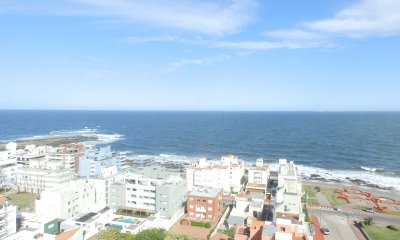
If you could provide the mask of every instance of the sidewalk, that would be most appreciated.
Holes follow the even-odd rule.
[[[351,221],[349,220],[348,222],[356,236],[357,236],[358,240],[368,240],[361,231],[356,225],[357,224],[353,221]]]
[[[316,216],[312,215],[311,218],[312,221],[314,226],[314,240],[325,240],[325,238],[323,234],[321,232],[320,228],[321,228],[318,218]]]

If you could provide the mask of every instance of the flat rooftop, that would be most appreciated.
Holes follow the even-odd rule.
[[[210,197],[214,198],[218,196],[222,190],[223,189],[208,187],[197,187],[188,193],[188,195],[202,197]]]

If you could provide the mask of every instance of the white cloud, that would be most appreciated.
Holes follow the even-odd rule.
[[[265,35],[270,37],[282,39],[301,40],[316,40],[324,38],[324,35],[314,32],[310,31],[306,31],[298,29],[286,29],[288,30],[284,30],[270,31],[265,33]]]
[[[223,41],[219,42],[215,42],[214,47],[221,48],[227,48],[243,50],[261,50],[280,49],[285,48],[290,49],[311,48],[320,47],[319,43],[309,42],[284,41],[235,41],[237,42],[231,41]]]
[[[187,38],[185,37],[170,35],[160,35],[156,36],[149,36],[145,37],[139,36],[134,36],[126,37],[121,41],[134,44],[138,44],[152,42],[166,42],[177,43],[188,44],[199,45],[206,44],[210,42],[205,40],[201,37],[200,36],[196,37]]]
[[[253,16],[256,10],[257,4],[255,0],[221,0],[217,1],[207,0],[202,1],[192,0],[171,0],[167,1],[163,0],[137,0],[133,1],[127,0],[72,0],[61,3],[51,0],[39,0],[35,1],[27,0],[3,0],[0,4],[0,13],[42,14],[105,16],[114,17],[124,21],[158,27],[187,31],[196,33],[222,35],[238,32],[247,24],[252,21]]]
[[[232,56],[224,54],[221,54],[213,57],[203,58],[187,59],[183,59],[179,61],[171,63],[168,68],[168,71],[176,71],[181,68],[188,65],[210,65],[213,63],[218,62],[232,58]]]
[[[349,37],[360,37],[379,36],[396,35],[400,33],[400,0],[363,0],[358,3],[340,11],[332,18],[304,23],[304,26],[315,32],[319,32],[335,34],[342,34]]]

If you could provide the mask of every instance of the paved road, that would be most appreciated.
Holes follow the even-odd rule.
[[[400,225],[400,217],[377,213],[369,213],[361,211],[355,211],[343,212],[345,211],[340,212],[333,210],[322,209],[319,207],[312,207],[308,206],[307,208],[309,212],[311,212],[317,216],[323,215],[321,217],[333,215],[342,217],[348,219],[352,218],[356,218],[360,220],[367,216],[369,217],[373,217],[374,221],[377,223],[384,224],[382,225],[387,225],[391,224]]]
[[[325,214],[327,215],[322,215],[322,224],[320,224],[324,227],[328,227],[329,231],[330,229],[330,234],[326,236],[325,237],[326,240],[358,240],[357,236],[355,234],[351,228],[347,221],[347,218],[340,216],[335,215],[331,215]]]
[[[322,192],[317,192],[316,195],[316,197],[320,205],[329,206],[331,206],[331,204],[327,198],[326,198],[325,194],[321,193]]]

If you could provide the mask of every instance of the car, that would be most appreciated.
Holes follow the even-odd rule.
[[[374,209],[371,207],[367,207],[365,210],[365,211],[370,213],[374,213]]]
[[[342,212],[341,207],[335,207],[334,209],[339,212],[341,212],[341,210]]]
[[[320,229],[323,234],[325,235],[329,235],[330,234],[330,230],[329,229],[325,227],[321,227],[321,229]]]

